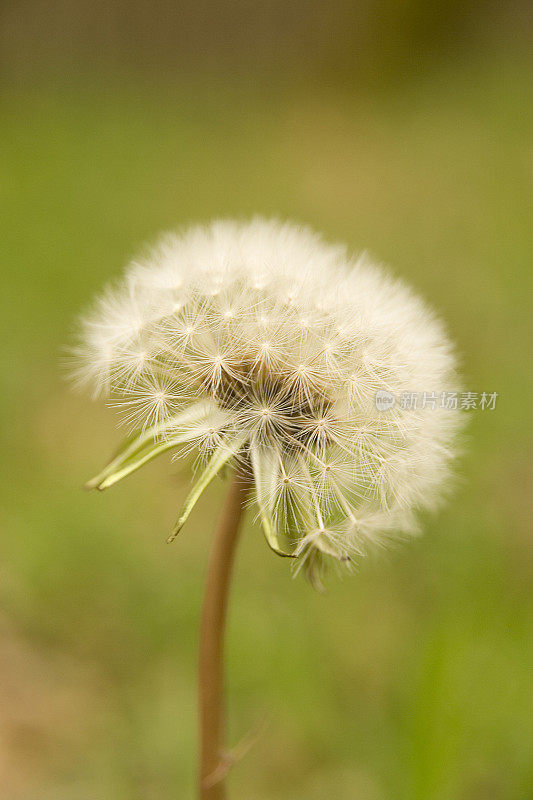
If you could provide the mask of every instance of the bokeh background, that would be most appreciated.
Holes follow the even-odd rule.
[[[318,596],[269,551],[252,519],[245,529],[236,571],[227,651],[231,743],[268,718],[268,727],[230,777],[231,797],[260,800],[526,800],[533,797],[533,607],[531,367],[527,357],[531,334],[533,171],[533,17],[530,3],[406,0],[257,2],[82,0],[4,2],[1,9],[0,166],[2,525],[0,576],[0,781],[4,800],[166,800],[193,797],[196,754],[195,681],[197,625],[207,550],[224,483],[211,488],[177,542],[169,548],[164,539],[188,487],[190,468],[162,459],[103,495],[84,494],[79,488],[102,464],[119,440],[112,411],[68,391],[60,363],[78,312],[139,247],[161,230],[216,216],[276,215],[297,219],[389,263],[441,311],[462,354],[465,388],[500,393],[495,411],[470,411],[469,440],[453,500],[438,518],[425,520],[426,535],[392,553],[365,560],[351,578],[329,577],[327,596]]]

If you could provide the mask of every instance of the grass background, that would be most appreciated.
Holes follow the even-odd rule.
[[[440,62],[385,91],[354,91],[342,85],[234,81],[65,76],[60,79],[5,82],[0,109],[1,180],[0,189],[2,300],[2,443],[0,600],[0,763],[6,800],[167,800],[193,796],[196,745],[195,690],[196,633],[207,550],[224,485],[213,485],[172,548],[164,540],[189,483],[189,467],[161,459],[104,495],[82,494],[80,487],[103,463],[119,439],[111,411],[69,392],[60,370],[62,346],[68,344],[76,314],[138,248],[162,229],[217,216],[277,215],[297,219],[389,263],[441,311],[462,354],[465,388],[500,393],[495,411],[470,412],[469,438],[453,500],[442,514],[425,522],[425,536],[392,553],[364,560],[355,576],[329,579],[327,596],[318,596],[269,551],[252,519],[246,526],[235,575],[227,653],[231,743],[268,716],[268,728],[230,777],[231,797],[258,800],[526,800],[533,797],[532,633],[531,372],[526,353],[532,330],[530,311],[533,191],[533,117],[531,63],[511,49]]]

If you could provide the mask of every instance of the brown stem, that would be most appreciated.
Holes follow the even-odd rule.
[[[231,575],[240,524],[243,516],[244,503],[249,487],[249,478],[236,471],[228,492],[214,536],[208,566],[200,630],[199,653],[199,717],[200,751],[199,800],[225,800],[226,794],[223,779],[226,772],[224,754],[225,710],[224,701],[223,654],[225,620]]]

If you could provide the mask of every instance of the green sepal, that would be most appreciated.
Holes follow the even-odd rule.
[[[251,458],[254,475],[254,480],[262,527],[268,546],[278,555],[282,557],[297,558],[297,554],[287,552],[283,549],[280,539],[280,534],[273,518],[272,509],[279,472],[279,465],[275,451],[270,447],[255,445],[251,446]]]
[[[203,472],[195,483],[184,503],[178,518],[167,540],[169,544],[176,538],[203,492],[214,478],[222,469],[227,462],[238,453],[248,440],[249,434],[241,435],[232,438],[228,438],[218,446]]]
[[[185,411],[157,424],[134,433],[124,440],[112,459],[99,474],[86,483],[84,488],[88,490],[95,489],[103,491],[138,469],[143,465],[160,454],[189,440],[194,437],[194,433],[187,429],[179,431],[180,426],[185,426],[199,421],[210,413],[211,407],[205,403],[198,403]],[[173,430],[174,434],[164,438],[167,433]]]

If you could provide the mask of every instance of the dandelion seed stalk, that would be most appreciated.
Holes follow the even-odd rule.
[[[245,500],[250,488],[250,479],[241,471],[237,471],[233,477],[213,540],[207,571],[204,600],[200,629],[198,686],[200,750],[199,797],[203,800],[225,800],[226,795],[224,781],[226,769],[224,744],[225,722],[223,659],[224,649],[224,633],[230,584],[236,546],[244,509]]]

